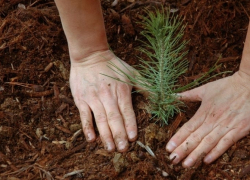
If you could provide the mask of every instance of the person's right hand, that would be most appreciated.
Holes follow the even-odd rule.
[[[131,76],[133,76],[134,69],[124,62],[120,60],[110,51],[99,51],[91,54],[90,56],[86,57],[81,61],[73,62],[71,60],[70,81],[70,86],[75,103],[79,110],[82,123],[83,131],[88,142],[96,140],[96,135],[94,130],[92,112],[93,112],[94,117],[100,136],[105,148],[109,151],[114,151],[116,146],[118,151],[123,152],[128,149],[128,141],[134,141],[137,137],[137,125],[134,111],[133,110],[131,95],[132,86],[126,83],[124,83],[106,76],[102,75],[103,74],[110,76],[114,78],[118,78],[122,81],[128,82],[128,79],[119,75],[108,67],[108,62],[112,62],[123,71]],[[131,69],[130,72],[127,68]]]

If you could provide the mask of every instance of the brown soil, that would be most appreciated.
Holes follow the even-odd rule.
[[[134,107],[137,117],[139,132],[138,140],[150,147],[155,154],[156,158],[151,157],[144,149],[134,142],[126,153],[107,153],[104,149],[99,137],[95,143],[87,143],[81,131],[81,124],[78,111],[74,104],[70,91],[68,81],[68,74],[70,65],[67,45],[55,4],[52,0],[5,0],[0,0],[0,139],[0,179],[14,180],[19,179],[62,179],[66,175],[65,179],[187,179],[250,179],[250,135],[244,138],[235,144],[215,162],[210,165],[203,164],[200,160],[193,168],[185,169],[180,165],[173,166],[168,158],[169,153],[165,152],[165,145],[169,139],[183,123],[190,119],[199,107],[199,103],[188,103],[183,114],[178,115],[170,121],[168,126],[163,127],[151,120],[144,107],[145,102],[142,96],[137,94],[133,95]],[[141,1],[129,2],[122,0],[113,8],[110,1],[102,1],[103,10],[109,43],[116,55],[132,65],[139,64],[137,57],[141,55],[135,48],[141,45],[136,39],[142,39],[140,32],[142,28],[137,22],[142,20],[145,8],[151,10],[162,5],[178,10],[176,14],[182,15],[187,23],[185,38],[190,39],[188,59],[190,61],[189,70],[180,80],[181,85],[192,81],[209,70],[221,55],[220,61],[222,65],[216,72],[229,71],[234,72],[238,70],[246,33],[250,11],[250,2],[246,0],[181,0]],[[70,171],[75,173],[69,176]],[[221,76],[233,74],[229,73]]]

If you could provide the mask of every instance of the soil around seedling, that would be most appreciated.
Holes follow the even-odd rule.
[[[99,179],[158,179],[184,179],[250,179],[250,135],[237,142],[223,154],[220,158],[210,165],[206,165],[202,161],[203,154],[193,168],[185,169],[180,164],[172,165],[164,146],[171,137],[182,125],[192,117],[199,107],[199,103],[187,103],[183,113],[178,114],[164,127],[152,120],[145,107],[146,101],[140,94],[133,94],[133,104],[138,124],[138,140],[154,152],[155,157],[151,156],[146,150],[135,142],[131,143],[128,151],[124,153],[108,153],[104,148],[99,137],[94,143],[87,143],[81,129],[80,117],[71,94],[68,80],[69,76],[70,64],[67,44],[54,1],[50,0],[31,1],[17,0],[1,1],[0,2],[0,179],[16,180],[21,179],[86,179],[90,180]],[[136,48],[141,46],[139,39],[144,40],[140,33],[142,28],[139,23],[146,14],[145,9],[152,11],[156,8],[169,7],[172,12],[183,17],[186,24],[185,39],[190,40],[187,48],[189,52],[187,56],[189,67],[187,73],[179,79],[179,84],[184,85],[196,79],[206,72],[220,59],[221,67],[217,68],[214,74],[226,71],[232,71],[215,77],[210,81],[231,75],[238,70],[247,30],[250,12],[250,2],[246,0],[175,0],[150,1],[120,0],[116,6],[111,6],[112,1],[102,1],[102,5],[107,35],[110,46],[116,55],[131,65],[135,65],[139,63],[138,57],[144,56]]]

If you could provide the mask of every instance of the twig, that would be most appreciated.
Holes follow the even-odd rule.
[[[80,170],[76,170],[66,174],[63,176],[64,178],[78,174],[84,172],[84,169]]]
[[[88,142],[83,142],[83,143],[72,149],[67,151],[61,155],[58,156],[47,163],[46,166],[49,167],[50,170],[52,168],[50,167],[59,161],[65,158],[78,151],[86,147],[87,143]]]
[[[240,1],[239,3],[243,9],[248,18],[249,20],[250,18],[250,17],[248,13]]]
[[[32,7],[33,6],[41,0],[37,0],[30,5],[27,7]]]
[[[38,92],[30,92],[24,91],[23,93],[28,96],[31,97],[37,97],[48,96],[53,94],[54,90],[46,90],[48,91]]]
[[[172,137],[172,136],[174,132],[180,124],[184,117],[183,113],[179,113],[178,115],[172,124],[170,128],[170,131],[168,133],[168,138]]]
[[[217,61],[221,63],[224,62],[228,62],[237,60],[241,57],[237,56],[235,57],[231,57],[221,58]]]
[[[76,131],[70,139],[70,142],[73,142],[71,143],[75,142],[76,138],[81,134],[82,134],[83,130],[82,132],[82,129],[78,129],[80,130]]]
[[[53,66],[53,63],[51,62],[44,68],[44,72],[48,72]]]
[[[45,173],[47,180],[54,180],[54,179],[50,172],[43,169],[39,167],[37,167],[37,168]]]
[[[17,174],[17,175],[25,171],[31,167],[33,167],[33,165],[30,165],[23,167],[19,169],[17,169],[13,172],[5,173],[1,174],[1,176],[5,176],[13,174]]]
[[[199,17],[200,19],[201,13],[201,9],[198,14],[192,27],[193,30],[195,26],[198,21]]]
[[[65,133],[70,134],[72,134],[70,130],[66,128],[59,125],[55,124],[55,127],[59,130],[60,130]]]
[[[133,3],[122,9],[120,12],[121,13],[126,10],[130,8],[133,8],[137,2],[133,2]]]

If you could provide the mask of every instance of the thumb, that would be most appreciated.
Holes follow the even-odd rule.
[[[204,85],[199,87],[198,87],[191,90],[190,90],[180,93],[177,94],[179,99],[185,101],[202,101],[202,97],[205,87],[204,89]]]

